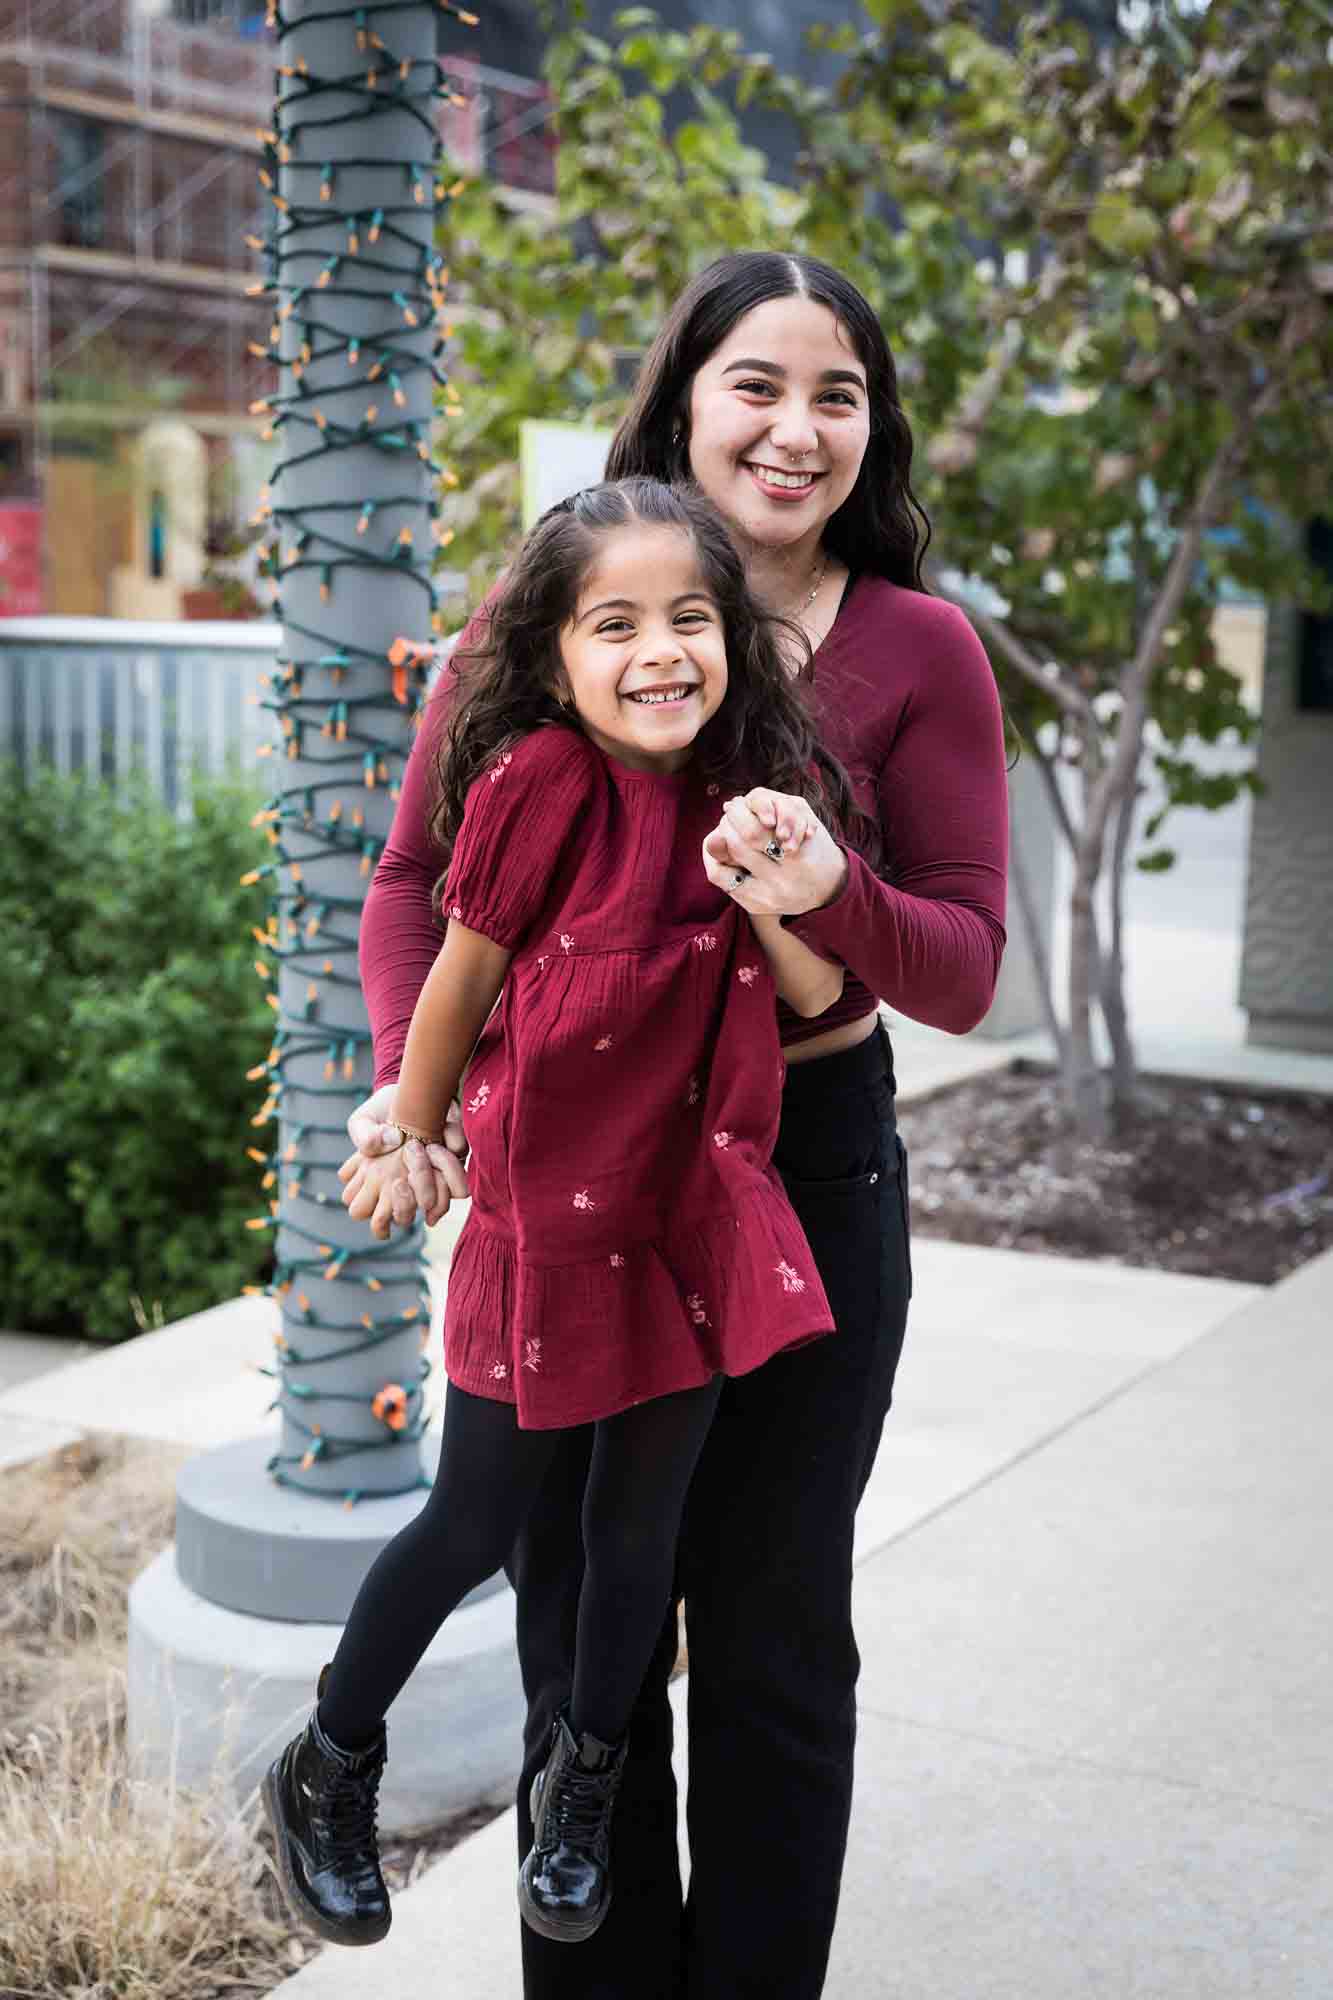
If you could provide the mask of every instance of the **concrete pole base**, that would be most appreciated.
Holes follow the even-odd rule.
[[[273,1447],[271,1438],[253,1436],[201,1454],[183,1465],[177,1481],[177,1567],[185,1585],[211,1602],[257,1618],[342,1625],[362,1580],[379,1551],[418,1514],[428,1496],[422,1487],[396,1496],[368,1496],[349,1508],[333,1495],[313,1494],[273,1483],[265,1468]],[[435,1477],[441,1442],[435,1433],[422,1442],[421,1465],[428,1478]],[[499,1588],[500,1578],[480,1590]]]
[[[331,1657],[340,1636],[339,1625],[280,1622],[231,1611],[197,1596],[179,1579],[174,1548],[167,1548],[137,1579],[129,1596],[128,1743],[134,1774],[158,1785],[172,1780],[183,1789],[206,1790],[220,1783],[236,1800],[244,1800],[285,1742],[302,1727],[312,1707],[319,1668]],[[510,1801],[520,1768],[524,1703],[514,1640],[514,1599],[504,1586],[462,1605],[443,1626],[389,1716],[389,1757],[382,1788],[379,1824],[386,1834],[415,1832],[471,1805]]]

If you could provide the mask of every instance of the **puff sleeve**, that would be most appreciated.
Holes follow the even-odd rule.
[[[445,916],[485,936],[506,950],[516,951],[550,902],[572,840],[586,819],[596,790],[596,754],[585,738],[571,729],[556,725],[538,729],[498,757],[470,788],[446,878],[441,902]]]

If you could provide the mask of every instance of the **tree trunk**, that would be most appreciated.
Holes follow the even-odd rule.
[[[1188,516],[1177,537],[1168,567],[1139,632],[1134,657],[1122,668],[1119,683],[1121,702],[1116,733],[1103,769],[1093,767],[1100,747],[1094,738],[1095,721],[1085,731],[1085,808],[1075,868],[1074,914],[1080,950],[1086,958],[1092,937],[1091,903],[1109,826],[1120,816],[1132,810],[1141,762],[1151,677],[1165,644],[1166,634],[1185,597],[1206,530],[1218,519],[1245,455],[1255,424],[1267,406],[1271,387],[1235,415],[1235,427],[1204,473]],[[1071,1041],[1076,1043],[1071,1063],[1071,1089],[1080,1123],[1092,1103],[1082,1062],[1084,1048],[1083,1027],[1071,1025]],[[1087,984],[1087,964],[1075,969],[1076,948],[1071,938],[1071,1008]],[[1090,1134],[1106,1125],[1104,1112],[1083,1127]]]
[[[430,441],[440,260],[433,248],[437,138],[436,6],[367,4],[359,21],[316,0],[280,0],[280,87],[265,162],[277,209],[268,257],[276,308],[271,342],[282,371],[272,419],[281,444],[268,511],[282,640],[273,700],[282,732],[280,785],[269,807],[277,883],[268,957],[279,964],[271,1107],[278,1115],[275,1293],[283,1300],[279,1341],[281,1440],[268,1469],[278,1482],[345,1499],[407,1491],[421,1482],[424,1310],[419,1231],[379,1244],[342,1209],[336,1167],[349,1151],[344,1120],[372,1085],[371,1048],[357,966],[359,924],[368,878],[386,837],[421,689],[412,668],[392,669],[386,656],[396,635],[428,638],[433,616]]]
[[[1125,868],[1136,806],[1141,789],[1136,782],[1116,813],[1110,878],[1111,920],[1110,947],[1102,959],[1101,1005],[1111,1049],[1110,1090],[1112,1118],[1132,1109],[1137,1085],[1137,1063],[1130,1034],[1124,992],[1125,965],[1123,948]]]
[[[1073,841],[1073,880],[1071,889],[1068,982],[1068,1050],[1064,1068],[1066,1104],[1078,1136],[1090,1143],[1103,1143],[1108,1132],[1105,1098],[1093,1041],[1093,1001],[1100,988],[1101,967],[1095,916],[1095,896],[1103,858],[1101,839],[1090,835],[1086,809]],[[1094,721],[1083,732],[1084,765],[1080,773],[1086,794],[1095,778],[1088,766],[1095,762]]]
[[[1055,1002],[1051,959],[1047,946],[1042,916],[1023,849],[1019,826],[1011,820],[1009,871],[1015,890],[1037,984],[1042,1016],[1056,1052],[1057,1063],[1063,1073],[1067,1060],[1066,1036]]]

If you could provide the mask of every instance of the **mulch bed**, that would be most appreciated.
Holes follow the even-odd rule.
[[[1067,1134],[1058,1081],[1051,1072],[1022,1065],[975,1079],[899,1109],[899,1127],[910,1154],[913,1231],[920,1237],[1094,1259],[1263,1284],[1275,1282],[1333,1244],[1333,1100],[1311,1094],[1267,1094],[1161,1078],[1143,1079],[1139,1106],[1101,1149],[1075,1143]]]

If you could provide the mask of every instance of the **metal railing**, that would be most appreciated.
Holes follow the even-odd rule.
[[[279,628],[272,624],[144,622],[51,617],[0,621],[0,761],[13,759],[24,774],[45,766],[119,784],[137,772],[147,776],[172,811],[188,816],[194,773],[255,775],[257,749],[274,738],[270,715],[257,701],[259,675],[271,671],[279,645]]]
[[[260,677],[271,673],[280,648],[281,628],[271,622],[147,621],[64,617],[0,618],[0,765],[12,759],[23,774],[46,767],[116,783],[140,773],[150,780],[173,812],[189,815],[193,774],[250,776],[263,788],[266,766],[256,761],[260,748],[278,740],[271,713],[261,705]],[[443,590],[462,586],[462,575],[446,572],[437,579]],[[441,641],[428,688],[453,641]]]

